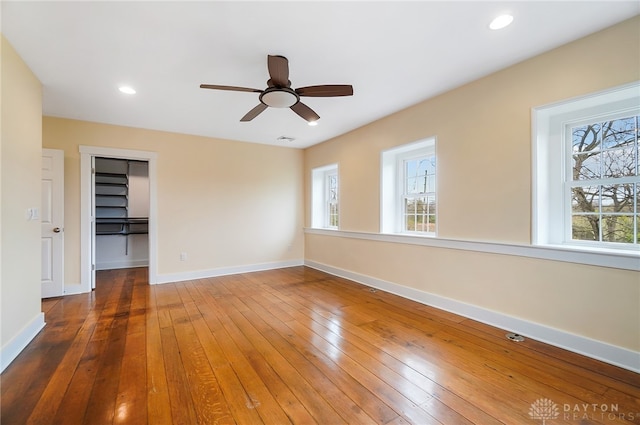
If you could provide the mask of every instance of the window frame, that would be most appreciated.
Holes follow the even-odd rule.
[[[438,185],[438,169],[437,162],[436,137],[432,136],[418,141],[399,146],[381,152],[381,202],[380,233],[387,234],[396,234],[427,237],[436,237],[438,222],[438,205],[437,201]],[[435,177],[433,197],[435,201],[435,224],[433,232],[406,230],[405,214],[406,186],[405,165],[406,161],[434,157],[436,162],[434,178]]]
[[[337,163],[318,167],[312,169],[311,228],[338,230],[340,223],[340,187],[339,168]],[[329,179],[335,178],[336,186],[336,195],[335,202],[331,200]],[[331,211],[335,211],[335,216],[337,221],[337,225],[332,225],[331,217],[334,215]],[[334,210],[331,206],[335,206]]]
[[[324,176],[325,180],[325,209],[326,207],[325,216],[325,228],[332,229],[339,229],[339,186],[338,167],[326,171]],[[335,180],[335,196],[332,196],[332,184],[331,180]],[[333,224],[332,217],[335,217],[335,224]]]
[[[640,114],[640,105],[637,111],[616,111],[610,114],[603,114],[596,117],[590,117],[564,123],[563,139],[565,159],[564,189],[565,205],[564,211],[565,215],[565,233],[564,237],[566,242],[580,246],[625,249],[638,249],[640,245],[637,237],[638,227],[637,218],[634,219],[634,242],[630,244],[618,242],[602,241],[602,221],[599,226],[598,241],[573,239],[573,220],[574,213],[572,209],[572,189],[576,187],[601,186],[621,184],[632,184],[640,186],[640,177],[637,170],[634,176],[611,177],[601,177],[592,179],[574,180],[572,173],[573,167],[572,128],[606,122],[629,117],[637,118]],[[608,216],[638,215],[637,193],[634,200],[634,212],[626,214],[613,214],[603,213],[601,203],[597,215],[601,218]],[[638,142],[637,138],[632,148],[638,152]],[[603,152],[603,147],[599,146],[598,153]],[[635,164],[636,171],[638,166],[637,159]],[[608,151],[605,147],[604,152]]]
[[[572,167],[572,147],[570,133],[572,127],[600,121],[607,121],[628,116],[640,114],[640,81],[630,84],[532,109],[532,156],[533,160],[532,189],[532,244],[543,246],[558,246],[568,249],[579,249],[606,253],[619,252],[637,253],[640,249],[640,244],[577,240],[572,238],[571,207]],[[633,176],[634,183],[639,176]]]

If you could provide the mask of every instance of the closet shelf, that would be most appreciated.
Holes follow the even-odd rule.
[[[132,223],[148,223],[148,217],[133,217],[111,218],[101,218],[99,217],[95,219],[97,223],[108,223],[112,224],[117,223],[123,223],[127,222]]]
[[[96,171],[95,175],[97,176],[95,177],[106,176],[121,177],[125,177],[125,178],[129,175],[126,173],[120,173],[108,172]]]
[[[96,235],[119,235],[142,234],[148,234],[148,217],[131,217],[113,218],[96,218]]]

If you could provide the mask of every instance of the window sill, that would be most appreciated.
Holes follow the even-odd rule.
[[[636,258],[640,261],[640,249],[633,248],[629,249],[625,248],[617,248],[599,247],[577,244],[568,244],[570,243],[562,244],[560,243],[556,244],[551,243],[547,244],[531,245],[536,247],[552,249],[564,251],[606,255],[613,256],[621,256],[625,257]]]
[[[640,271],[640,252],[610,249],[605,251],[564,245],[520,245],[503,243],[446,239],[431,236],[421,235],[388,234],[311,228],[305,228],[305,234],[310,234],[394,243],[425,246],[431,247],[508,255],[605,267],[636,271]]]
[[[382,232],[381,235],[394,236],[408,237],[425,238],[430,238],[434,239],[438,237],[435,233],[417,232],[396,233],[390,232]]]

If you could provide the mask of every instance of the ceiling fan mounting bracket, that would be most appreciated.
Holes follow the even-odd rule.
[[[270,78],[271,79],[267,80],[267,85],[268,87],[277,88],[282,88],[284,87],[289,88],[291,85],[291,81],[289,80],[287,80],[287,84],[284,86],[279,85]]]

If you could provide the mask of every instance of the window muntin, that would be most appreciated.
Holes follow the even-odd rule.
[[[640,240],[639,205],[640,176],[638,130],[640,126],[640,115],[635,114],[614,118],[591,120],[585,123],[566,124],[565,142],[570,151],[568,158],[570,162],[565,184],[567,196],[570,201],[568,224],[569,234],[566,239],[573,241],[586,242],[607,245],[612,244],[624,244],[630,247],[638,247]]]

